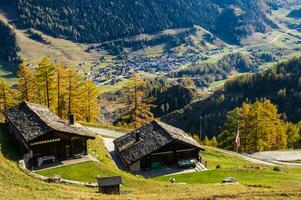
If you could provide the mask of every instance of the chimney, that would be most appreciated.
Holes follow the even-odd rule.
[[[69,125],[74,125],[75,121],[74,118],[74,114],[71,112],[69,112],[68,115]]]
[[[136,134],[136,142],[139,142],[140,140],[140,133],[138,131]]]

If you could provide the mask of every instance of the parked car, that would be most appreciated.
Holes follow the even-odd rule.
[[[186,159],[184,160],[180,160],[179,159],[178,164],[180,168],[195,168],[197,163],[198,162],[194,159]]]
[[[222,183],[232,183],[236,182],[235,178],[233,177],[229,177],[224,179],[223,179]]]

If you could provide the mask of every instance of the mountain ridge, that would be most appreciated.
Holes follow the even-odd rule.
[[[18,16],[17,24],[22,27],[35,28],[56,37],[64,37],[75,41],[92,43],[99,42],[146,33],[153,33],[171,28],[187,28],[195,25],[199,25],[223,38],[226,42],[239,43],[240,38],[256,32],[266,32],[272,24],[266,15],[265,11],[264,3],[255,1],[237,0],[230,1],[202,0],[193,0],[189,2],[182,0],[163,2],[157,0],[145,1],[128,0],[124,1],[119,0],[109,1],[90,0],[86,1],[80,0],[73,1],[69,0],[49,0],[45,1],[35,0],[12,0],[8,3],[16,8]],[[228,24],[225,20],[231,20]]]

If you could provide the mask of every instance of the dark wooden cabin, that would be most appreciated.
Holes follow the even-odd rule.
[[[98,188],[99,186],[99,192],[103,194],[120,194],[120,186],[122,183],[122,178],[119,176],[116,176],[112,177],[102,177],[97,178]]]
[[[202,149],[200,145],[191,137],[183,131],[179,129],[158,121],[154,121],[145,126],[115,140],[114,139],[115,149],[117,154],[128,169],[133,172],[143,170],[166,167],[174,167],[178,165],[179,161],[195,159],[197,162],[200,159],[199,154]]]
[[[56,160],[62,160],[79,157],[87,154],[87,140],[95,138],[88,130],[79,124],[75,124],[69,121],[65,121],[61,119],[44,106],[27,102],[22,102],[22,103],[5,111],[5,113],[10,130],[15,136],[23,148],[31,157],[31,164],[36,166],[37,159],[46,156],[50,156],[55,157]]]

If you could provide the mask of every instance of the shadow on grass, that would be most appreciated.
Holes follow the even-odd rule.
[[[9,63],[5,61],[2,59],[0,59],[0,70],[4,72],[4,74],[0,76],[1,78],[6,79],[16,78],[17,77],[18,63]]]
[[[14,137],[10,132],[8,129],[7,125],[4,123],[0,123],[0,150],[4,157],[8,159],[16,162],[22,158],[22,152],[19,144]]]

